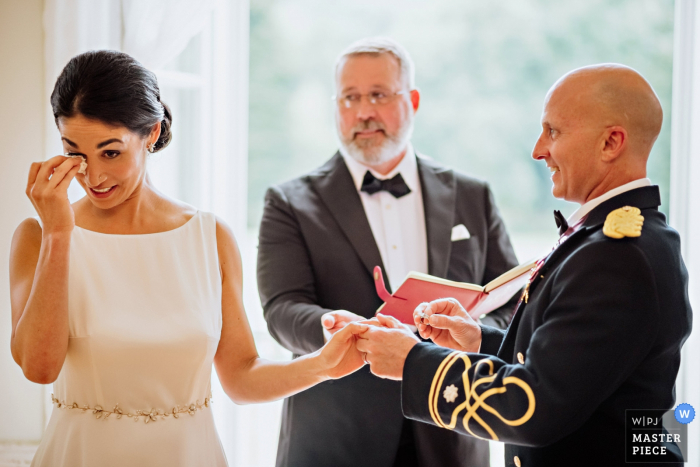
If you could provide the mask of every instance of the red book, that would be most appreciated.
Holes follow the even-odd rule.
[[[484,286],[473,284],[452,281],[413,271],[409,273],[405,280],[393,294],[389,294],[385,286],[382,271],[378,265],[374,269],[374,277],[377,294],[385,303],[376,311],[392,316],[407,324],[414,325],[413,312],[419,304],[442,298],[454,298],[459,301],[468,313],[475,319],[504,305],[516,293],[521,290],[528,280],[530,271],[537,265],[537,259],[522,264],[501,275]]]

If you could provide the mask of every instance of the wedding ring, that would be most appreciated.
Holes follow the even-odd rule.
[[[365,352],[363,352],[362,357],[365,364],[369,364],[369,363],[366,358],[367,353]]]

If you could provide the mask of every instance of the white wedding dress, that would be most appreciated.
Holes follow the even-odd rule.
[[[69,293],[69,315],[70,337],[67,355],[60,374],[54,385],[54,410],[32,466],[98,467],[117,466],[219,467],[227,464],[215,426],[211,408],[211,371],[221,332],[221,282],[217,249],[215,216],[199,212],[182,226],[167,232],[138,235],[102,234],[77,227],[73,230],[70,249]]]

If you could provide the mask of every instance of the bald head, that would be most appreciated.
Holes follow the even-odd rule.
[[[553,193],[556,197],[575,202],[583,203],[626,183],[646,177],[646,165],[649,155],[661,129],[663,114],[659,100],[649,83],[636,71],[626,66],[615,64],[600,64],[577,69],[565,75],[554,84],[546,96],[542,122],[543,131],[533,150],[533,158],[546,162],[552,173]]]
[[[621,126],[628,131],[630,151],[639,157],[647,158],[661,130],[663,115],[662,107],[656,94],[650,84],[635,69],[619,64],[599,64],[576,69],[566,74],[553,85],[548,94],[546,102],[550,101],[554,96],[559,97],[588,120],[588,124],[601,127]]]

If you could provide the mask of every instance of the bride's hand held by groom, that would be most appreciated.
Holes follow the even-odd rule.
[[[377,313],[376,317],[369,320],[345,310],[337,310],[324,314],[321,319],[327,343],[320,352],[328,369],[328,378],[340,378],[353,372],[368,363],[373,374],[382,378],[402,380],[404,362],[413,346],[420,342],[410,328],[392,317]],[[478,352],[481,342],[481,329],[477,322],[470,316],[456,299],[446,298],[419,305],[414,312],[414,322],[422,339],[431,339],[436,345],[466,352]]]
[[[358,329],[348,325],[352,323],[366,325],[383,326],[376,318],[369,319],[345,310],[336,310],[324,314],[321,319],[323,328],[325,345],[319,350],[319,356],[324,372],[324,377],[328,379],[337,379],[348,375],[356,371],[366,364],[365,355],[357,349],[356,345]]]
[[[411,329],[394,318],[380,313],[370,322],[352,322],[345,327],[357,336],[356,347],[362,354],[362,358],[368,363],[373,374],[383,378],[398,380],[402,379],[405,360],[413,347],[420,342]],[[414,312],[414,321],[421,337],[432,340],[437,345],[467,352],[478,352],[481,342],[481,328],[456,300],[449,298],[419,305]]]
[[[330,340],[331,336],[342,329],[351,322],[356,322],[365,320],[366,318],[346,310],[336,310],[322,314],[321,321],[324,337],[324,342],[328,342]]]
[[[356,347],[362,354],[363,360],[368,363],[373,374],[383,378],[398,380],[402,379],[404,361],[412,348],[420,341],[409,327],[403,324],[393,317],[377,313],[376,317],[371,320],[363,322],[356,322],[348,324],[346,328],[357,336]]]

